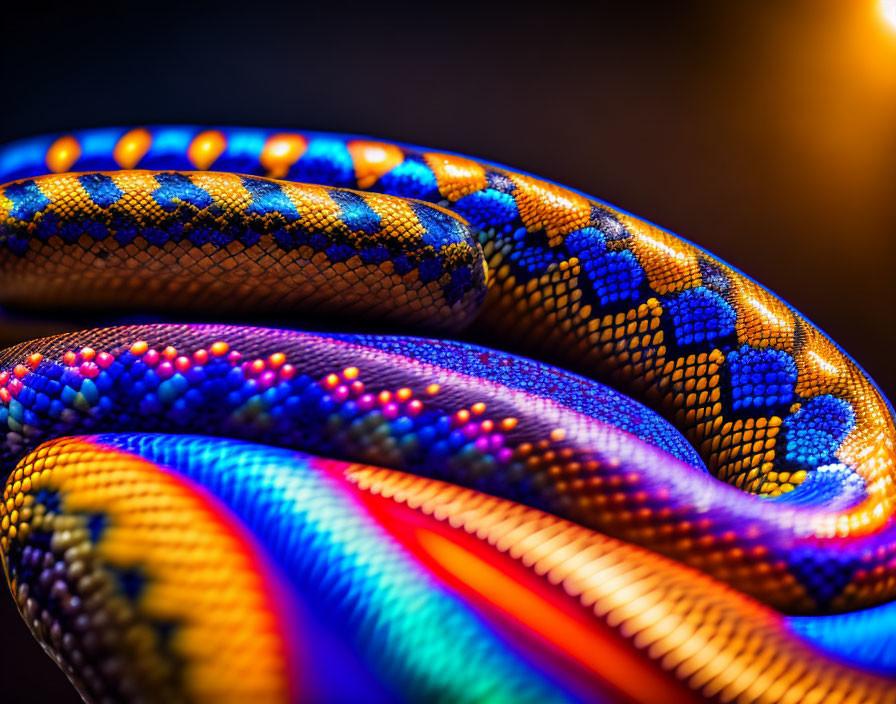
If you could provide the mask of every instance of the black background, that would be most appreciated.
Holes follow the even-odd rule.
[[[896,31],[886,27],[874,2],[745,0],[741,2],[593,3],[583,12],[545,1],[539,9],[495,3],[464,12],[434,3],[396,10],[375,2],[362,7],[339,3],[277,5],[247,0],[243,5],[73,2],[63,8],[39,3],[0,11],[0,142],[41,132],[101,125],[172,122],[282,126],[359,133],[467,153],[523,169],[589,192],[683,235],[742,269],[795,305],[849,351],[893,399],[896,395],[894,308],[896,300]],[[7,597],[0,601],[0,698],[9,701],[77,701],[64,679],[33,642]]]

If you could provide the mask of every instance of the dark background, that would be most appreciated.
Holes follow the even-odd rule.
[[[193,4],[187,8],[135,2],[113,6],[92,2],[4,9],[0,34],[3,98],[0,107],[0,141],[42,132],[100,125],[170,122],[265,125],[361,133],[462,152],[500,162],[579,188],[683,235],[742,269],[795,305],[850,352],[891,398],[896,398],[894,309],[896,296],[896,31],[885,24],[876,2],[758,0],[591,3],[586,13],[546,1],[539,10],[494,3],[457,14],[451,3],[394,11],[374,2],[360,8],[341,3],[275,5],[247,0],[243,5]],[[0,698],[9,701],[77,701],[66,681],[33,642],[9,599],[0,597]]]

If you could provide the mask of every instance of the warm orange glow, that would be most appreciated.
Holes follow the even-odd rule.
[[[214,130],[210,130],[197,135],[190,144],[187,154],[188,158],[195,168],[206,171],[225,150],[227,144],[225,136],[220,131]]]
[[[884,18],[891,27],[896,31],[896,0],[881,0],[881,11]]]
[[[46,156],[46,163],[52,172],[57,173],[68,171],[77,160],[81,153],[81,148],[77,140],[71,136],[63,136],[56,141],[49,149]]]
[[[403,152],[398,147],[389,144],[362,140],[352,140],[346,145],[351,156],[355,167],[356,176],[359,188],[369,188],[381,177],[393,169],[404,160]]]
[[[260,162],[267,171],[269,176],[273,178],[284,178],[288,173],[290,168],[305,152],[308,144],[302,136],[295,134],[275,134],[268,139],[260,156]]]
[[[123,169],[130,169],[135,168],[138,163],[149,150],[152,143],[152,135],[145,129],[139,128],[131,131],[120,138],[113,151],[113,157],[118,165]]]

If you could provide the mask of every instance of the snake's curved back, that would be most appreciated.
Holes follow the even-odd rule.
[[[374,671],[369,690],[457,700],[477,680],[494,697],[592,696],[600,689],[646,701],[645,686],[679,692],[652,659],[702,695],[749,700],[863,692],[868,699],[895,696],[889,682],[823,658],[813,647],[878,672],[892,667],[891,602],[896,596],[896,531],[893,526],[895,437],[892,407],[855,361],[799,313],[748,277],[681,238],[580,193],[490,163],[365,138],[265,130],[165,127],[95,130],[24,140],[0,152],[0,244],[0,302],[19,323],[42,309],[116,309],[244,313],[371,316],[421,331],[469,326],[465,337],[542,358],[612,385],[659,411],[676,429],[606,388],[559,369],[464,343],[371,335],[294,336],[276,331],[167,325],[92,331],[10,348],[0,356],[0,430],[6,425],[4,454],[20,467],[9,481],[3,517],[5,566],[23,613],[42,577],[29,563],[50,552],[37,538],[63,528],[20,529],[20,506],[45,516],[61,491],[66,520],[85,526],[84,551],[110,552],[119,572],[137,559],[111,537],[88,530],[103,492],[84,493],[81,467],[65,454],[92,453],[133,464],[142,481],[155,487],[151,466],[174,467],[193,481],[206,461],[234,448],[206,441],[120,435],[53,440],[92,433],[182,432],[253,440],[385,468],[369,469],[239,446],[256,461],[309,466],[305,481],[340,482],[338,506],[391,496],[366,508],[417,559],[472,599],[456,550],[474,551],[457,536],[408,544],[415,519],[394,501],[465,527],[518,558],[539,541],[538,557],[523,558],[551,582],[529,582],[493,550],[484,554],[518,579],[534,608],[565,613],[578,637],[551,640],[551,628],[522,619],[540,654],[503,649],[459,614],[453,643],[483,644],[470,673],[440,678],[403,655],[408,637],[385,638],[375,626],[355,632],[331,605],[349,644],[333,651]],[[260,660],[268,669],[249,678],[257,693],[299,695],[272,675],[296,661],[295,633],[287,629]],[[231,488],[207,476],[211,493],[231,507],[255,537],[281,541],[254,523],[258,500],[230,495]],[[138,675],[133,686],[174,696],[180,654]],[[629,678],[588,659],[588,638],[609,638],[617,661],[632,663]],[[246,627],[269,631],[289,619],[274,588],[252,612],[265,620]],[[266,554],[278,570],[289,561],[275,549],[238,541],[227,554]],[[192,629],[221,628],[199,603],[169,618],[191,620]],[[218,589],[234,574],[268,575],[260,565],[228,567],[202,589]],[[60,458],[57,473],[26,486],[43,452]],[[139,649],[119,644],[102,656],[118,663],[142,662]],[[787,613],[817,614],[872,608],[863,615],[784,617],[721,584]],[[586,617],[552,592],[557,583],[596,613]],[[242,651],[225,648],[206,674],[232,668]],[[600,629],[608,625],[643,650],[646,663]],[[81,690],[98,697],[109,682],[79,676]],[[621,569],[647,580],[610,589]],[[504,528],[515,506],[531,506],[509,534]],[[307,585],[298,590],[317,609],[327,600]],[[194,672],[195,694],[222,693]],[[284,568],[291,587],[311,565]],[[353,697],[322,677],[325,696]],[[700,617],[714,634],[681,631]],[[107,510],[122,525],[133,505]],[[858,623],[869,638],[842,639]],[[601,554],[625,553],[622,569]],[[325,536],[360,518],[335,520]],[[112,590],[127,591],[120,575],[109,578]],[[269,575],[248,591],[271,590]],[[691,566],[682,568],[629,542]],[[184,557],[176,570],[202,569]],[[371,614],[384,592],[369,592]],[[128,614],[154,624],[163,616]]]

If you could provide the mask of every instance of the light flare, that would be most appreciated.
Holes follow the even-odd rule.
[[[890,28],[896,31],[896,0],[881,0],[881,12],[885,20],[890,26]]]

